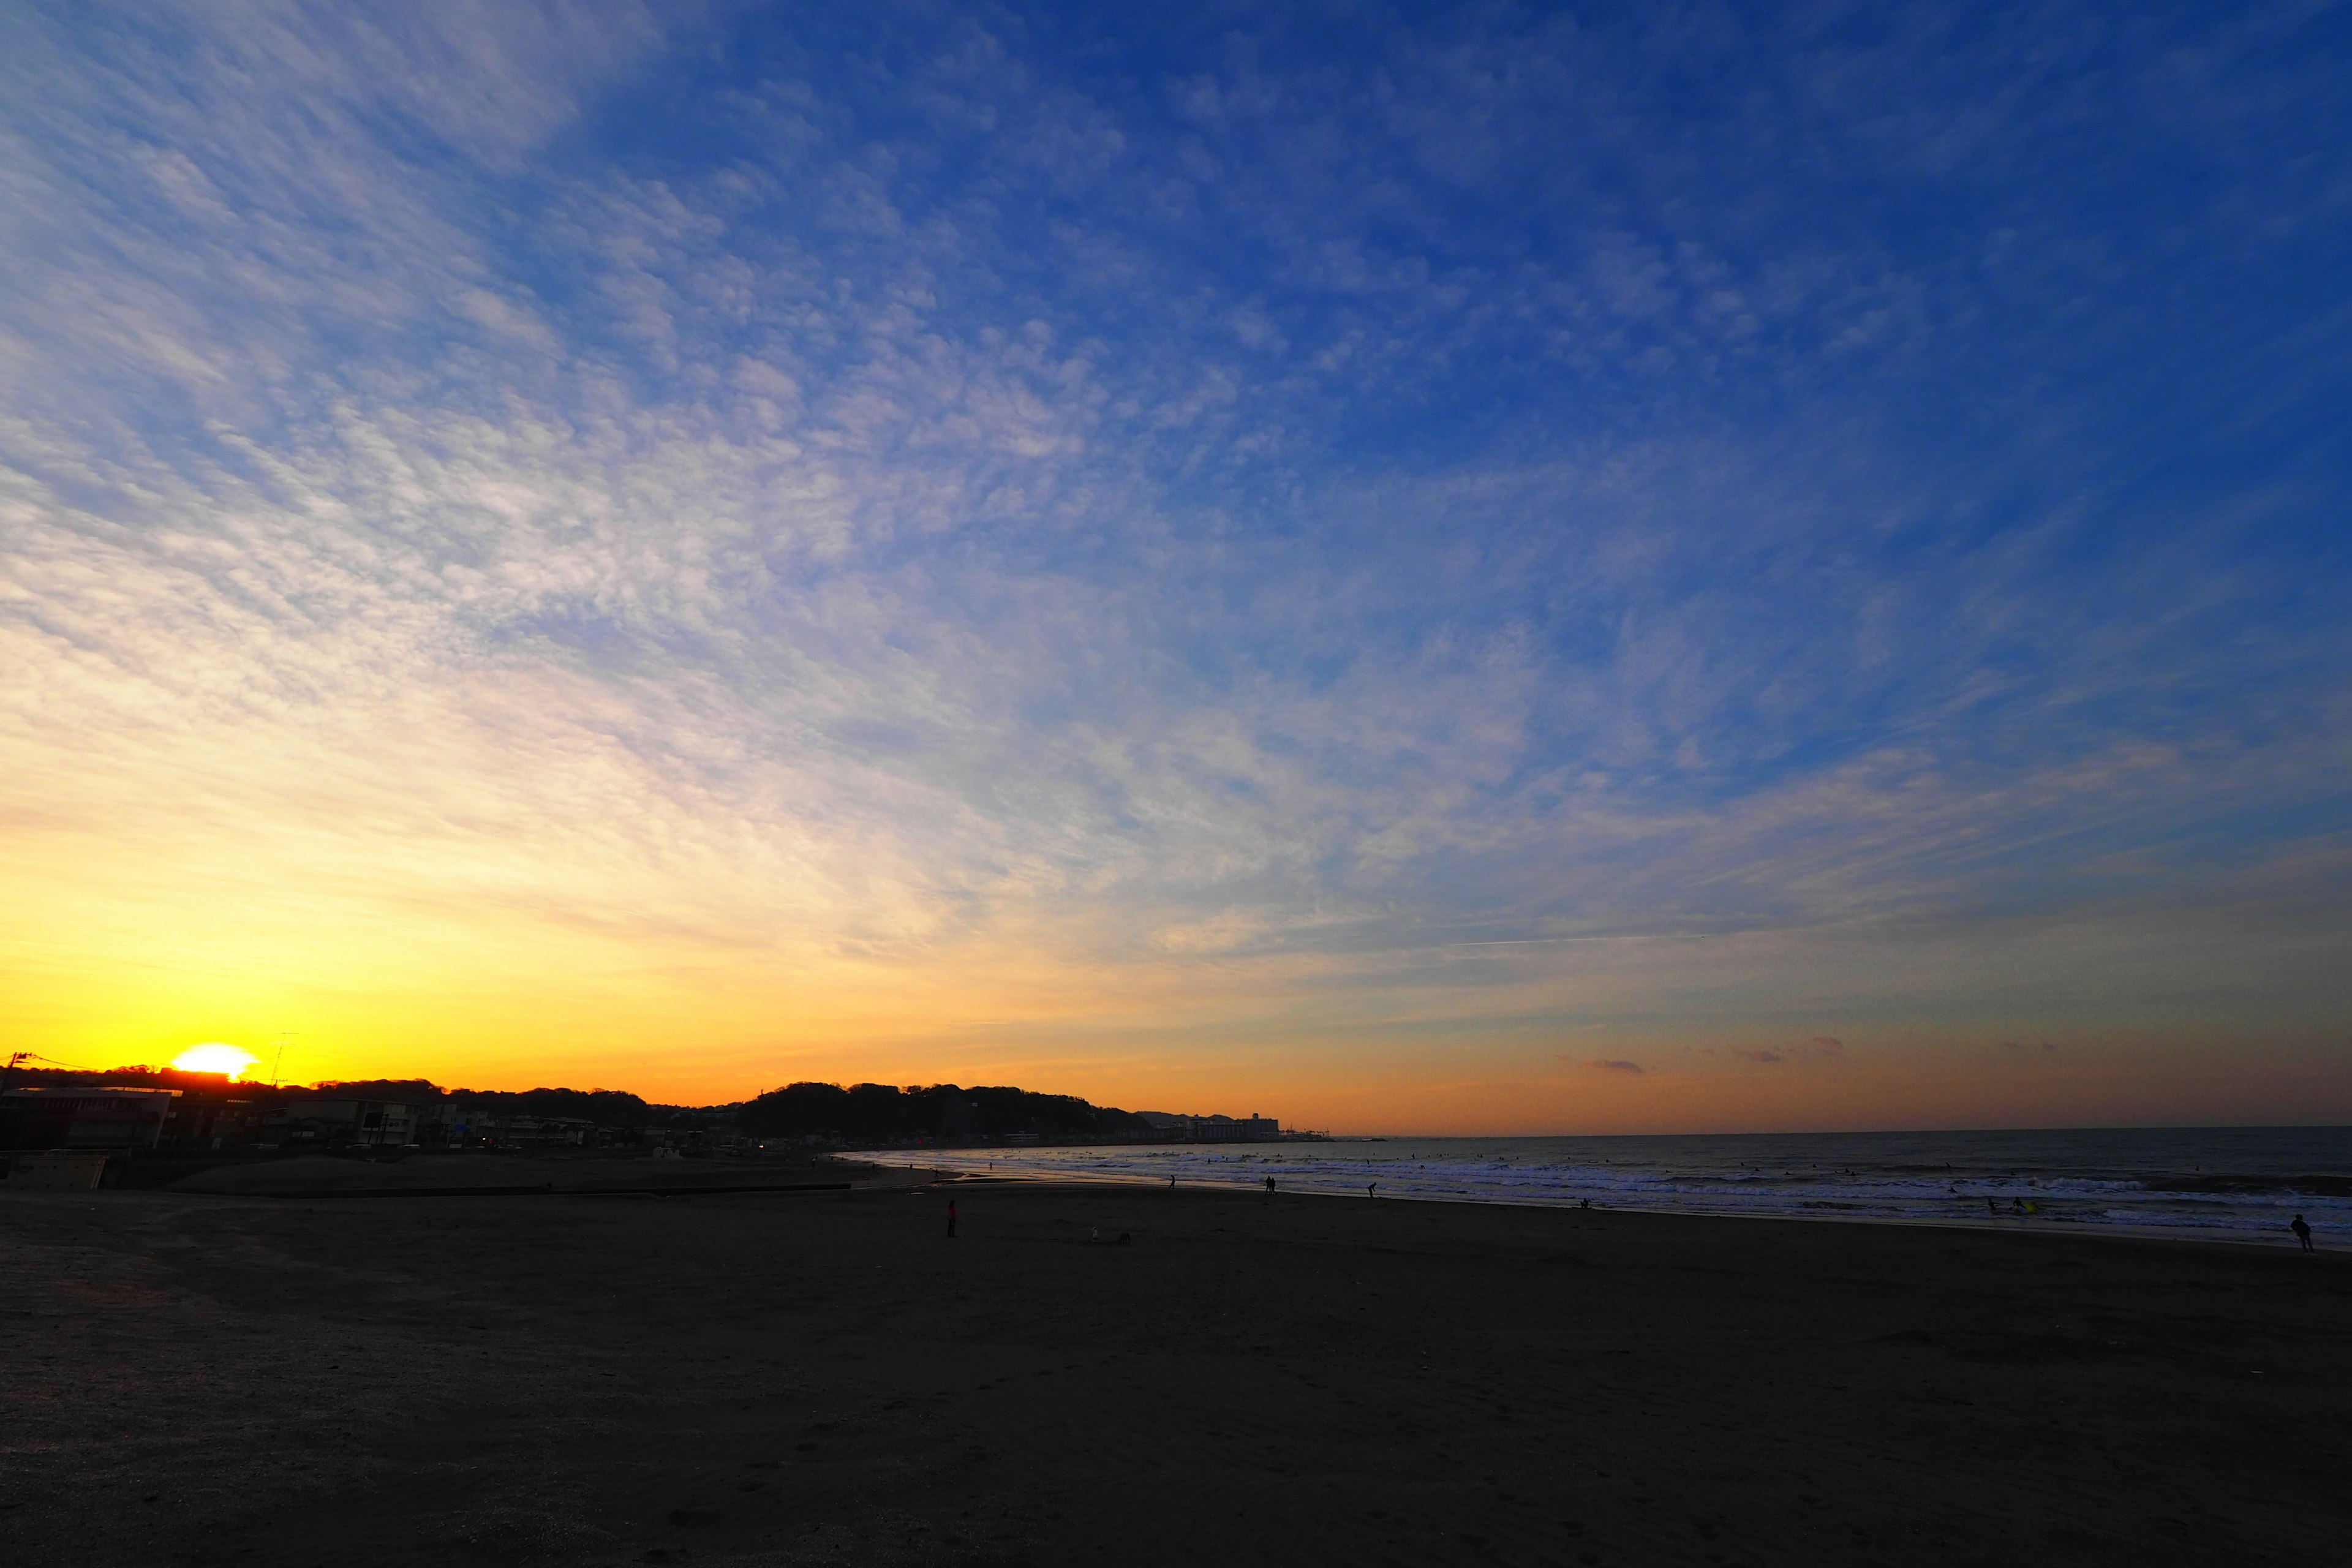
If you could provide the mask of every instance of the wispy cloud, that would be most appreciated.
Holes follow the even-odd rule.
[[[2039,31],[1907,22],[1835,47],[1790,17],[1718,50],[1647,24],[1388,14],[1305,56],[1273,20],[1201,37],[1033,12],[787,20],[629,5],[346,8],[264,5],[42,13],[0,67],[0,831],[29,925],[5,939],[44,974],[132,959],[191,976],[317,932],[442,931],[436,952],[501,952],[493,987],[645,958],[649,1016],[729,998],[823,997],[793,1036],[922,1037],[935,1016],[1278,1040],[1412,1025],[1439,1051],[1596,1013],[1663,1035],[1916,1014],[2002,1028],[1989,984],[2068,1017],[2140,1005],[2239,1006],[2214,931],[2303,930],[2251,959],[2289,1013],[2314,999],[2312,947],[2345,931],[2342,762],[2352,733],[2339,513],[2346,476],[2303,408],[2340,404],[2347,318],[2321,307],[2343,233],[2341,100],[2284,18],[2207,23],[2097,69]],[[1662,48],[1717,82],[1707,119],[1654,89]],[[715,1028],[756,1059],[775,1009],[749,999]],[[2191,266],[2145,242],[2158,205],[2172,231],[2219,235]],[[239,931],[163,958],[208,897]],[[378,982],[422,997],[437,958]]]

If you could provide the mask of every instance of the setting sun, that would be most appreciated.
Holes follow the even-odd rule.
[[[172,1066],[180,1071],[225,1074],[233,1080],[241,1076],[258,1060],[252,1054],[234,1046],[221,1043],[206,1043],[194,1046],[173,1058]]]

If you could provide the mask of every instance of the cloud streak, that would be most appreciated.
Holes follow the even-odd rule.
[[[442,5],[383,21],[292,5],[39,17],[8,76],[0,359],[0,731],[12,757],[0,809],[19,906],[50,912],[5,939],[65,1030],[131,1027],[88,1000],[92,965],[163,960],[172,990],[245,961],[296,975],[304,930],[352,954],[392,930],[418,952],[367,983],[428,1017],[435,986],[507,995],[584,969],[645,971],[626,1019],[707,1014],[727,1043],[682,1074],[754,1076],[826,1042],[919,1065],[948,1015],[1119,1035],[1175,1026],[1226,1073],[1240,1034],[1300,1043],[1412,1022],[1439,1054],[1601,1014],[1667,1037],[1772,1018],[2005,1017],[1971,954],[2023,941],[2010,988],[2063,1016],[2126,1017],[2138,983],[2231,921],[2341,934],[2347,695],[2342,542],[2305,524],[2346,499],[2323,433],[2278,411],[2336,396],[2346,319],[2312,293],[2347,220],[2321,164],[2339,112],[2283,16],[2194,26],[2099,71],[2021,20],[1835,45],[1778,18],[1717,47],[1621,27],[1382,14],[1352,42],[1307,51],[1276,21],[1205,38],[1038,11],[781,24],[726,12]],[[2190,226],[2248,235],[2186,262],[2150,252],[2138,219],[2161,195]],[[1648,87],[1655,50],[1692,48],[1723,114],[1699,121]],[[2289,1016],[2331,997],[2293,941],[2259,959]],[[2233,1008],[2235,980],[2191,961],[2164,1005]],[[229,908],[219,941],[186,936],[208,889]],[[1991,92],[2029,57],[2049,92]],[[2254,440],[2259,479],[2209,454]]]

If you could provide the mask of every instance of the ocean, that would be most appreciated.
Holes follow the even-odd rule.
[[[870,1157],[981,1175],[1249,1188],[1274,1178],[1281,1191],[1360,1196],[1373,1182],[1381,1199],[1494,1203],[1853,1221],[1927,1223],[2012,1229],[2147,1234],[2294,1247],[2288,1221],[2301,1213],[2323,1247],[2352,1244],[2352,1128],[2332,1127],[1507,1138],[1399,1138],[1266,1144],[1153,1145],[877,1152]]]

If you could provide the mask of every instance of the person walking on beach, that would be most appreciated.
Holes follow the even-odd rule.
[[[950,1199],[947,1209],[947,1238],[954,1238],[957,1233],[957,1205],[955,1200]]]
[[[1272,1194],[1276,1189],[1276,1178],[1268,1174],[1264,1181],[1265,1189],[1268,1194]]]
[[[2301,1250],[2307,1252],[2315,1251],[2310,1226],[2301,1215],[2297,1214],[2293,1218],[2290,1227],[2298,1238]]]

